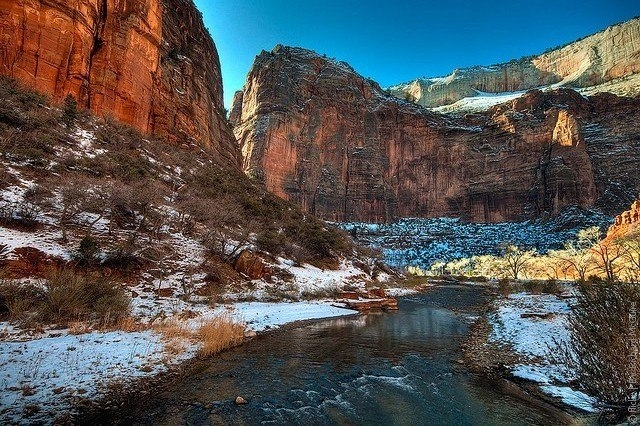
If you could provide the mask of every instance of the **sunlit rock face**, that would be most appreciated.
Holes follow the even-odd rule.
[[[606,91],[621,95],[636,95],[640,93],[639,80],[636,75],[640,72],[640,18],[636,18],[624,23],[612,26],[603,31],[563,47],[552,50],[541,55],[490,66],[479,66],[455,70],[449,76],[421,79],[391,87],[390,92],[400,98],[410,100],[426,107],[436,107],[453,104],[464,98],[477,96],[481,92],[495,93],[521,91],[553,85],[576,88],[590,88],[590,94]]]
[[[303,49],[278,46],[271,52],[262,52],[256,59],[243,91],[236,95],[232,116],[236,136],[241,144],[246,172],[275,193],[326,219],[340,221],[387,221],[397,217],[424,217],[457,216],[473,221],[494,222],[554,215],[568,205],[597,206],[609,212],[621,211],[638,194],[640,131],[634,124],[640,117],[640,101],[607,94],[587,98],[572,90],[534,91],[481,113],[456,116],[438,114],[388,94],[374,82],[359,75],[349,66]]]
[[[231,130],[225,118],[219,60],[215,46],[204,26],[200,15],[191,0],[0,0],[0,73],[11,76],[31,87],[48,94],[57,102],[70,94],[95,114],[112,116],[146,133],[160,135],[177,142],[195,142],[215,149],[224,163],[239,164],[239,158]]]
[[[640,200],[637,200],[632,203],[630,208],[621,213],[620,215],[616,216],[614,224],[609,228],[606,240],[609,241],[613,241],[620,238],[624,238],[632,234],[637,235],[640,230]]]

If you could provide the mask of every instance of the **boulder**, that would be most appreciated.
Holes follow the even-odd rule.
[[[234,262],[234,269],[238,272],[252,279],[264,279],[269,281],[271,277],[271,269],[260,256],[248,250],[243,250]]]

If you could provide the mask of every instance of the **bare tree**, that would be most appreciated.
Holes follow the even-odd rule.
[[[87,213],[91,213],[96,216],[88,222],[89,228],[89,232],[108,214],[114,186],[111,182],[105,182],[105,183],[93,185],[90,190],[85,201],[85,209]]]
[[[141,232],[145,231],[146,227],[151,216],[156,214],[155,208],[157,203],[161,200],[162,192],[160,185],[152,182],[141,182],[135,185],[113,188],[109,202],[109,213],[110,217],[109,232],[111,234],[113,230],[113,225],[117,224],[120,228],[130,230],[132,242],[136,240]]]
[[[503,250],[503,258],[506,263],[506,266],[512,278],[519,279],[520,274],[526,266],[534,257],[536,253],[536,249],[528,250],[524,250],[514,244],[506,243]]]
[[[600,239],[600,231],[598,227],[591,227],[578,232],[576,241],[566,243],[563,251],[554,252],[553,255],[558,257],[570,267],[577,274],[580,281],[584,281],[588,273],[593,270],[594,264],[593,254],[591,249]]]
[[[62,243],[68,242],[68,227],[73,224],[81,213],[85,211],[85,206],[88,195],[89,186],[87,180],[77,177],[73,177],[65,182],[57,191],[57,195],[53,197],[52,202],[58,209],[59,224],[62,234]]]
[[[225,196],[218,199],[212,200],[206,205],[205,218],[202,219],[205,230],[202,238],[203,244],[206,246],[210,253],[221,256],[224,260],[231,260],[250,240],[252,234],[258,225],[256,221],[252,220],[246,221],[242,209],[232,197]]]
[[[624,270],[629,281],[640,282],[640,228],[634,232],[614,242],[622,249],[622,259],[624,263]]]

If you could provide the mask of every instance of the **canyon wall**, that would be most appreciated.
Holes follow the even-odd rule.
[[[0,0],[0,73],[10,76],[37,90],[47,93],[58,102],[70,94],[82,105],[98,115],[110,115],[146,133],[165,137],[179,143],[195,143],[216,149],[222,162],[239,165],[239,157],[230,127],[226,121],[222,97],[222,85],[219,60],[215,46],[204,26],[201,15],[190,0]]]
[[[620,93],[638,93],[638,79],[624,80],[640,72],[640,17],[612,26],[603,31],[557,49],[552,50],[541,55],[490,66],[480,66],[455,70],[451,75],[445,77],[418,79],[411,82],[391,87],[390,92],[398,97],[415,102],[426,107],[435,107],[452,104],[463,98],[476,96],[480,92],[495,93],[521,91],[553,85],[580,88],[606,85],[602,90],[612,91],[611,83],[616,82],[615,89]]]
[[[640,179],[640,130],[634,124],[640,117],[640,101],[607,95],[586,98],[571,90],[564,89],[548,92],[535,91],[483,113],[459,117],[437,114],[388,94],[374,82],[360,76],[349,66],[303,49],[278,46],[271,52],[263,52],[257,57],[242,93],[236,94],[232,117],[236,135],[242,147],[245,171],[269,190],[326,219],[340,221],[387,221],[397,217],[460,216],[470,221],[493,222],[531,218],[556,214],[567,205],[597,206],[609,212],[617,212],[637,196]]]

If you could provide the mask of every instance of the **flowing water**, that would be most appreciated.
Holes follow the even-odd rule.
[[[486,297],[478,288],[460,287],[440,287],[426,294],[402,298],[399,312],[333,319],[257,338],[247,344],[211,359],[202,370],[157,396],[150,406],[135,414],[131,422],[138,424],[387,424],[407,425],[426,424],[478,425],[559,424],[567,420],[495,389],[493,383],[483,382],[456,366],[461,356],[460,344],[467,333],[471,308]],[[248,405],[235,405],[233,401],[239,394],[248,400]]]

